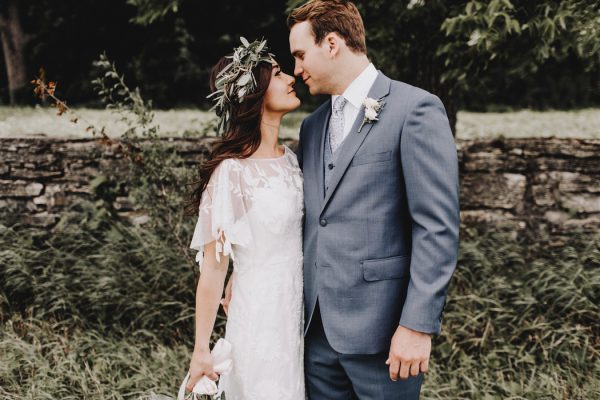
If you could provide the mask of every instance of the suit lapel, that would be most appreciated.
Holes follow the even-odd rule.
[[[347,137],[343,142],[340,148],[337,150],[339,153],[327,192],[322,206],[321,213],[323,212],[356,153],[370,131],[377,122],[364,124],[360,132],[358,130],[364,118],[364,106],[362,106],[352,127]],[[377,99],[381,99],[389,94],[391,80],[379,71],[379,74],[368,93],[367,97]],[[322,164],[323,157],[325,130],[321,142],[321,148],[320,159]],[[319,173],[321,188],[323,187],[324,175],[323,167]],[[324,128],[326,131],[329,118],[326,118]],[[332,113],[330,106],[328,116]],[[381,112],[385,114],[385,106]]]

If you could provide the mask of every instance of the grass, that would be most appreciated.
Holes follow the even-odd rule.
[[[600,315],[599,299],[600,277],[600,241],[596,238],[574,234],[564,244],[554,247],[551,240],[538,237],[526,239],[515,237],[509,232],[487,232],[483,234],[475,230],[467,230],[463,236],[458,266],[451,285],[445,320],[444,334],[438,341],[434,350],[434,370],[426,384],[427,399],[461,398],[486,399],[499,398],[522,399],[585,399],[600,398],[599,328],[597,322]]]
[[[459,112],[457,124],[457,137],[464,139],[491,138],[503,137],[512,138],[544,137],[579,138],[591,138],[600,139],[600,109],[583,109],[570,111],[540,111],[522,110],[513,112],[491,113]]]
[[[600,138],[600,109],[584,109],[571,111],[537,111],[525,110],[501,113],[478,113],[462,111],[458,113],[457,138],[463,139],[507,137],[539,137]],[[73,125],[66,116],[57,117],[54,109],[38,107],[34,108],[20,107],[22,108],[0,107],[0,137],[24,137],[41,134],[53,137],[91,137],[85,130],[87,125],[82,122]],[[193,109],[156,111],[155,122],[161,128],[161,136],[197,136],[205,133],[205,125],[213,117],[210,113]],[[77,109],[82,117],[97,126],[105,126],[110,137],[119,136],[128,127],[109,111],[88,109]],[[295,112],[284,117],[281,134],[282,138],[297,138],[300,123],[307,113]]]
[[[155,392],[172,393],[187,370],[185,362],[189,355],[189,347],[181,344],[167,346],[150,331],[138,330],[126,337],[116,338],[92,329],[71,328],[64,324],[36,319],[22,319],[14,315],[11,320],[4,323],[0,340],[0,397],[6,400],[39,399],[150,399]]]
[[[193,344],[193,312],[196,266],[176,251],[171,238],[148,227],[131,226],[119,221],[99,203],[83,201],[72,206],[53,231],[21,226],[14,215],[2,214],[0,220],[0,397],[4,399],[47,398],[74,399],[159,399],[154,393],[173,397],[187,368]],[[458,267],[451,283],[442,334],[434,339],[431,367],[425,381],[422,399],[600,399],[600,328],[600,242],[599,238],[573,233],[559,244],[551,238],[501,231],[486,231],[464,227]],[[224,319],[220,314],[213,340],[223,334]],[[181,235],[190,237],[194,222],[190,220]]]
[[[118,137],[128,128],[127,124],[119,119],[116,114],[106,110],[86,109],[77,109],[77,113],[83,118],[76,124],[72,123],[67,115],[59,117],[53,108],[34,107],[0,107],[0,138],[7,137],[25,137],[42,135],[50,137],[81,138],[88,138],[92,135],[84,130],[88,125],[83,119],[98,127],[105,126],[107,134],[111,137]],[[176,137],[197,136],[204,134],[206,125],[213,119],[213,113],[192,109],[181,109],[179,110],[155,111],[154,123],[160,126],[160,135]],[[307,114],[298,112],[285,116],[282,125],[281,138],[295,137],[302,120]]]

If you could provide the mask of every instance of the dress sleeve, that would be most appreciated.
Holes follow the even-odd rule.
[[[252,236],[249,224],[246,203],[242,183],[242,166],[233,159],[226,159],[219,164],[212,174],[206,189],[203,193],[200,204],[198,218],[193,235],[190,248],[197,250],[196,259],[201,270],[204,257],[204,245],[216,240],[216,260],[220,263],[220,252],[225,256],[231,256],[233,261],[235,257],[232,245],[240,245],[246,247],[250,245]]]

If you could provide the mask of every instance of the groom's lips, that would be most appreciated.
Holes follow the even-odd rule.
[[[305,79],[303,79],[303,82],[306,83],[311,77],[310,76]]]

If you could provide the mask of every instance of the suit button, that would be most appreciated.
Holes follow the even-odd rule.
[[[320,225],[324,227],[325,226],[327,225],[327,220],[324,218],[320,220]]]
[[[328,163],[328,167],[330,170],[334,168],[334,166],[331,162],[329,165]]]

